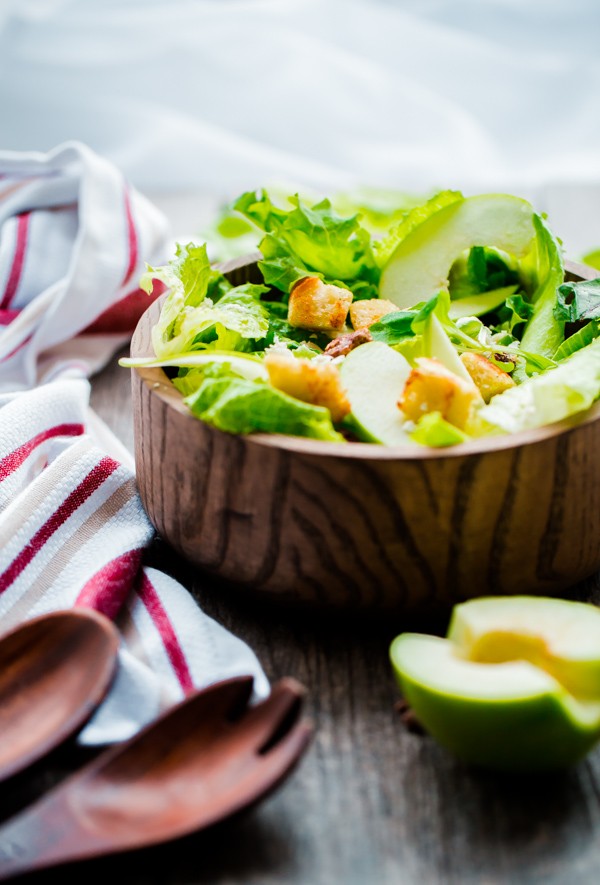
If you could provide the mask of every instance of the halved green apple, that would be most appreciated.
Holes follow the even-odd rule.
[[[397,405],[412,367],[403,356],[384,343],[375,341],[364,344],[350,352],[340,366],[340,373],[352,411],[346,422],[360,438],[366,441],[392,445],[411,443],[405,424],[407,419]]]
[[[534,237],[533,210],[528,202],[516,197],[500,194],[491,194],[472,197],[456,201],[436,212],[415,228],[400,243],[383,269],[379,289],[380,298],[389,300],[404,309],[431,298],[442,288],[447,288],[450,271],[453,264],[465,251],[475,246],[491,246],[519,258],[523,256],[531,246]]]
[[[600,737],[600,610],[591,605],[554,599],[521,596],[476,599],[455,607],[446,639],[418,634],[404,633],[393,641],[390,652],[395,673],[407,701],[430,734],[465,762],[492,769],[505,770],[540,770],[558,768],[575,762],[589,751]]]

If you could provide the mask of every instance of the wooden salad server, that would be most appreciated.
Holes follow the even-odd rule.
[[[105,697],[115,672],[119,640],[118,632],[112,623],[102,615],[85,608],[54,612],[31,620],[0,637],[0,781],[14,775],[45,755],[79,730],[91,716]]]
[[[313,728],[299,718],[304,689],[292,679],[278,681],[268,698],[255,706],[247,707],[252,689],[252,676],[244,676],[223,681],[188,697],[126,743],[109,749],[0,829],[0,881],[39,868],[157,844],[197,831],[253,804],[285,779],[306,748]]]

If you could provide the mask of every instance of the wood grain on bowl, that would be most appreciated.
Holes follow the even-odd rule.
[[[461,600],[480,595],[517,593],[556,594],[600,568],[600,457],[600,411],[597,406],[583,418],[516,435],[473,441],[447,450],[395,448],[359,443],[342,444],[271,435],[232,436],[194,419],[162,368],[132,370],[137,476],[143,503],[158,532],[176,549],[202,569],[251,590],[288,599],[350,608],[439,613]],[[143,314],[131,344],[133,357],[153,356],[150,334],[160,312],[161,298]],[[255,256],[223,266],[234,284],[257,279]],[[568,263],[569,279],[592,278],[598,274],[589,268]]]

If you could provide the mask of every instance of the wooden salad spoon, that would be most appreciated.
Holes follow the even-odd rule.
[[[28,621],[0,638],[0,781],[14,775],[42,757],[80,729],[105,697],[115,672],[119,638],[117,630],[107,618],[91,610],[75,609],[55,612]]]
[[[0,881],[39,868],[153,845],[197,831],[249,806],[276,787],[292,769],[308,745],[313,727],[299,718],[304,689],[292,679],[278,681],[267,700],[248,708],[252,687],[252,676],[244,676],[222,681],[187,698],[127,742],[112,748],[0,828]]]

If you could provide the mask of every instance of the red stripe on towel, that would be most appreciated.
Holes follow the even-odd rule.
[[[133,216],[129,189],[126,185],[124,192],[124,204],[127,228],[129,259],[126,271],[121,286],[125,286],[129,281],[138,263],[138,238]]]
[[[150,615],[159,633],[168,657],[178,680],[184,692],[188,693],[195,687],[189,670],[186,658],[167,613],[156,590],[144,572],[138,590],[138,594]]]
[[[111,619],[116,617],[132,587],[140,567],[142,553],[142,549],[134,549],[123,554],[108,563],[87,581],[75,602],[76,606],[88,607],[100,612]]]
[[[51,537],[68,519],[102,484],[120,465],[110,457],[105,457],[96,465],[84,479],[67,497],[60,506],[40,528],[3,573],[0,576],[0,594],[10,587]]]
[[[33,333],[30,334],[18,344],[6,355],[0,358],[0,363],[5,362],[12,358],[14,356],[32,340]]]
[[[12,300],[16,293],[21,277],[24,263],[28,232],[30,213],[28,212],[17,216],[17,221],[16,244],[13,262],[3,297],[0,303],[0,309],[5,309],[9,307]]]
[[[0,483],[16,470],[26,459],[32,451],[45,441],[51,438],[59,436],[77,436],[83,434],[84,430],[84,426],[80,423],[64,423],[47,429],[39,433],[0,460]]]
[[[109,307],[79,334],[132,333],[136,326],[141,316],[153,302],[165,291],[166,287],[162,282],[155,280],[153,290],[150,296],[141,289],[137,289]]]
[[[21,313],[21,309],[0,309],[0,326],[6,326],[10,324]]]

